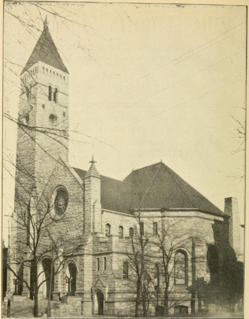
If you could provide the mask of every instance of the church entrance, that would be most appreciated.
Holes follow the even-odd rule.
[[[103,315],[104,313],[104,296],[102,291],[98,290],[97,293],[98,310],[98,315]]]

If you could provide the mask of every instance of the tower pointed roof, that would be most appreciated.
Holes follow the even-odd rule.
[[[36,45],[27,62],[21,73],[21,74],[25,72],[27,70],[33,65],[39,61],[43,62],[64,72],[69,73],[61,58],[59,54],[56,46],[49,31],[47,20],[47,19],[44,22],[44,28],[42,33],[36,44]]]

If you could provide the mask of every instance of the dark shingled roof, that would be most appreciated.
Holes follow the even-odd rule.
[[[162,162],[159,163],[136,170],[127,176],[124,181],[129,182],[133,185],[133,188],[137,189],[140,195],[142,191],[142,196],[137,195],[137,199],[134,199],[134,206],[138,205],[139,198],[140,196],[140,208],[147,208],[186,209],[194,208],[202,211],[220,215],[223,214],[221,210],[214,205],[207,199],[186,182],[178,175]]]
[[[39,61],[43,62],[64,72],[69,73],[60,56],[52,38],[47,25],[44,25],[44,29],[40,37],[37,42],[37,43],[24,68],[21,73],[21,74],[25,72],[27,70],[33,65]]]
[[[130,183],[125,182],[121,181],[101,175],[101,200],[102,208],[104,209],[127,213],[131,213],[130,209],[131,207],[131,187]],[[76,168],[74,168],[75,171],[83,181],[87,173],[87,171]]]
[[[131,213],[131,209],[138,209],[140,200],[140,208],[145,209],[178,209],[189,210],[194,209],[217,215],[224,215],[222,211],[214,205],[180,177],[167,166],[161,162],[133,171],[122,181],[116,180],[105,176],[101,176],[101,196],[102,208],[105,209],[127,213]],[[74,168],[75,171],[84,182],[85,174],[86,176],[86,171],[80,169]]]

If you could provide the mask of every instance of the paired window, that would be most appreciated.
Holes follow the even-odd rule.
[[[107,259],[105,256],[103,259],[103,265],[102,266],[104,271],[107,270]],[[97,261],[96,267],[97,271],[100,271],[100,259],[98,256]]]
[[[55,88],[53,93],[52,86],[49,85],[48,90],[48,100],[51,101],[53,100],[55,103],[58,103],[58,90],[59,89]]]
[[[106,236],[110,236],[111,234],[111,225],[110,224],[106,224],[105,233]]]
[[[157,222],[153,222],[153,235],[157,235],[158,233]]]
[[[123,279],[128,279],[129,271],[129,267],[128,262],[124,262],[123,265]]]
[[[185,252],[181,250],[179,250],[175,253],[174,260],[174,272],[175,284],[184,285],[188,284],[187,283],[187,257]]]

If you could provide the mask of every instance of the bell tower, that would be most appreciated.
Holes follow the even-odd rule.
[[[25,254],[27,254],[26,259],[30,252],[29,247],[30,238],[28,230],[30,223],[30,219],[34,210],[38,214],[49,206],[49,193],[45,199],[44,194],[49,183],[55,165],[63,165],[61,159],[66,163],[68,160],[68,133],[67,133],[69,121],[68,110],[68,89],[69,73],[60,56],[49,30],[47,20],[45,20],[42,32],[27,62],[20,75],[21,85],[19,104],[17,127],[17,138],[16,163],[14,210],[10,225],[9,255],[13,257],[15,261],[13,267],[17,273],[20,269],[20,263]],[[9,292],[16,290],[13,284],[13,274],[8,274]],[[27,293],[24,287],[22,294]],[[29,276],[29,272],[25,272],[25,276]]]
[[[45,20],[42,32],[27,62],[20,75],[21,83],[17,139],[15,202],[15,210],[20,209],[20,202],[23,210],[26,210],[29,202],[32,190],[35,186],[39,198],[43,191],[49,181],[51,174],[56,164],[61,163],[60,158],[67,163],[68,159],[68,135],[67,131],[69,123],[68,104],[68,89],[69,73],[61,58],[59,53],[50,33],[47,20]]]

